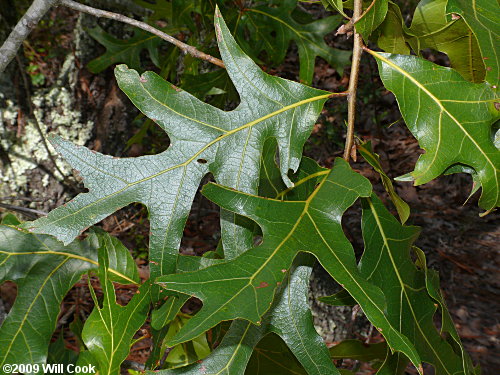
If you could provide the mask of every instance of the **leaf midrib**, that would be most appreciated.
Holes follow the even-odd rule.
[[[165,169],[152,175],[133,182],[128,182],[126,186],[119,190],[113,193],[103,197],[67,215],[61,217],[46,224],[47,225],[52,225],[67,218],[78,214],[82,211],[98,204],[114,196],[119,194],[133,186],[155,178],[177,168],[183,167],[188,165],[196,159],[205,151],[213,145],[230,136],[241,131],[254,126],[268,119],[287,111],[309,103],[324,99],[328,99],[332,93],[321,95],[306,99],[281,108],[257,119],[249,122],[235,129],[228,131],[205,145],[190,158],[184,162]],[[150,95],[149,91],[145,91]]]
[[[421,90],[425,93],[438,105],[442,112],[446,113],[451,120],[456,124],[465,135],[476,147],[484,157],[491,166],[494,172],[497,182],[498,180],[497,173],[498,169],[493,162],[488,156],[487,154],[480,146],[476,141],[467,131],[457,119],[450,113],[442,103],[440,99],[435,96],[422,84],[403,69],[398,66],[376,52],[368,49],[365,50],[376,58],[382,61],[411,81],[413,83]],[[497,193],[498,191],[498,184],[497,187]]]
[[[67,257],[61,261],[47,276],[42,283],[33,300],[26,311],[20,324],[17,330],[8,346],[3,359],[1,365],[3,365],[10,352],[17,337],[21,331],[31,310],[40,296],[45,286],[52,277],[54,273],[55,273],[67,262],[69,258]]]
[[[404,295],[416,326],[422,337],[434,354],[434,357],[440,362],[442,369],[448,374],[452,375],[448,370],[446,365],[442,362],[441,358],[429,341],[425,333],[420,325],[420,321],[417,317],[413,308],[413,305],[407,293],[406,289],[407,285],[403,282],[402,277],[399,272],[394,259],[391,252],[387,237],[384,230],[377,212],[371,200],[372,199],[367,199],[374,218],[377,224],[378,229],[383,240],[385,248],[391,262],[392,267],[396,275],[401,288],[401,290]]]
[[[309,207],[311,202],[328,179],[325,177],[311,195],[304,201],[299,201],[287,202],[290,203],[295,203],[304,204],[304,207],[296,222],[284,239],[279,243],[270,255],[256,271],[250,277],[238,278],[241,279],[249,279],[248,283],[243,287],[225,303],[211,314],[204,319],[200,324],[205,322],[220,311],[235,298],[241,294],[243,290],[249,287],[253,287],[252,282],[262,270],[273,258],[285,243],[293,236],[296,229],[300,224],[305,216],[307,216],[320,236],[323,242],[329,249],[332,254],[336,257],[338,262],[342,265],[345,271],[358,286],[366,297],[379,312],[382,318],[384,318],[388,326],[392,328],[392,324],[388,320],[383,311],[379,307],[363,289],[356,279],[346,267],[331,248],[326,240],[322,235],[314,220],[309,212]],[[347,187],[341,184],[331,181],[327,181],[352,191],[353,189]],[[403,342],[409,354],[410,353],[414,352],[411,347],[408,347],[406,343]],[[219,188],[230,191],[230,189],[220,185]],[[239,192],[239,194],[246,195],[253,197],[253,195],[245,193]],[[176,283],[179,284],[191,284],[189,283]],[[264,314],[270,307],[269,308],[260,315]],[[267,199],[276,201],[276,199]],[[222,280],[213,280],[217,282]]]

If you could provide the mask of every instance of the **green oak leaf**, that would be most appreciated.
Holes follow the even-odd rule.
[[[9,280],[16,283],[18,292],[14,305],[0,328],[0,366],[6,363],[24,363],[41,364],[46,362],[50,340],[55,329],[62,299],[85,272],[97,269],[97,248],[107,243],[110,260],[109,272],[112,280],[124,283],[136,283],[139,279],[135,263],[127,249],[115,239],[102,231],[95,231],[83,241],[77,241],[65,246],[51,236],[33,234],[17,227],[1,224],[0,229],[0,283]]]
[[[214,326],[221,321],[242,318],[257,324],[262,324],[262,317],[271,307],[276,290],[298,252],[305,251],[313,254],[327,271],[356,299],[369,319],[381,330],[393,350],[404,352],[418,368],[420,360],[412,344],[389,322],[384,314],[386,303],[382,291],[364,279],[358,270],[353,249],[343,233],[341,225],[342,214],[360,196],[370,196],[371,186],[368,180],[351,170],[348,164],[341,159],[337,159],[331,172],[305,201],[284,201],[258,197],[213,184],[206,185],[203,190],[204,195],[222,207],[252,219],[261,227],[263,234],[263,243],[230,261],[195,272],[162,276],[156,281],[167,289],[196,296],[203,301],[203,307],[171,341],[171,345],[189,340]]]
[[[389,53],[408,54],[410,53],[410,49],[406,41],[406,36],[407,28],[404,22],[399,6],[389,0],[388,5],[388,9],[386,17],[382,23],[376,30],[377,36],[377,44],[380,48]]]
[[[154,12],[148,17],[148,21],[154,23],[155,21],[164,20],[178,27],[186,27],[192,31],[196,30],[196,25],[190,13],[196,13],[201,14],[200,4],[200,0],[192,0],[188,1],[184,0],[170,0],[172,1],[162,0],[149,1],[141,0],[134,0],[135,3]]]
[[[63,364],[66,369],[69,364],[75,365],[78,357],[78,354],[73,350],[66,348],[62,332],[56,341],[52,342],[49,347],[48,354],[47,363],[52,364]]]
[[[492,126],[499,117],[499,112],[493,103],[498,100],[490,87],[486,84],[475,84],[467,81],[453,69],[442,67],[414,56],[393,55],[368,51],[378,61],[380,76],[385,87],[395,94],[400,110],[409,129],[417,139],[420,145],[426,152],[419,159],[412,174],[415,180],[415,185],[420,185],[430,181],[442,174],[450,167],[459,164],[473,168],[482,187],[482,192],[479,202],[479,206],[489,211],[498,206],[500,201],[500,150],[496,148],[491,135]]]
[[[363,157],[379,174],[383,185],[395,207],[403,225],[406,222],[410,214],[410,208],[406,202],[397,194],[395,190],[391,180],[384,171],[380,163],[380,159],[379,155],[374,152],[372,148],[371,142],[367,142],[357,147],[357,149]]]
[[[140,69],[140,55],[143,49],[148,50],[151,59],[155,65],[160,66],[158,51],[158,47],[162,40],[157,36],[142,30],[136,29],[133,36],[128,39],[118,39],[107,33],[98,26],[87,30],[90,36],[106,47],[106,53],[99,57],[91,61],[87,64],[87,68],[93,73],[100,73],[111,65],[119,63],[124,63],[135,69]]]
[[[147,282],[140,286],[136,293],[125,307],[117,304],[114,287],[108,270],[109,264],[108,254],[111,249],[105,242],[98,250],[99,266],[98,272],[103,294],[102,308],[100,305],[94,290],[89,281],[89,287],[95,306],[85,323],[82,332],[82,339],[88,350],[88,355],[91,355],[100,375],[119,375],[121,363],[125,360],[129,353],[133,337],[146,320],[150,302],[150,292],[151,283]]]
[[[478,41],[480,50],[481,50],[486,68],[486,81],[497,89],[500,81],[500,8],[498,1],[484,0],[449,0],[446,9],[447,13],[454,13],[460,15],[474,33]]]
[[[257,58],[262,51],[266,52],[269,60],[276,65],[280,64],[285,58],[290,42],[294,41],[298,48],[300,68],[299,76],[301,81],[307,84],[311,84],[314,72],[315,57],[319,56],[323,58],[342,75],[344,65],[348,65],[351,52],[337,49],[328,46],[323,39],[327,33],[334,31],[341,21],[341,16],[337,15],[318,20],[305,24],[298,23],[291,14],[297,6],[297,0],[285,0],[279,7],[273,8],[266,5],[246,9],[239,26],[246,27],[250,33],[250,41],[245,43],[242,37],[239,42],[246,46],[245,51],[249,54]]]
[[[417,269],[412,260],[410,254],[412,245],[421,230],[417,227],[401,225],[388,211],[374,193],[371,198],[362,201],[363,210],[362,227],[365,250],[360,261],[360,271],[366,278],[384,291],[387,303],[386,315],[393,324],[398,326],[398,330],[408,337],[417,349],[422,361],[432,364],[436,370],[436,374],[471,374],[470,369],[465,367],[466,360],[462,358],[461,353],[456,353],[452,347],[440,334],[434,324],[433,317],[436,310],[435,302],[427,292],[424,272]]]
[[[143,113],[156,122],[168,133],[171,143],[167,150],[157,155],[117,159],[97,153],[58,138],[53,138],[52,142],[74,168],[79,170],[89,191],[79,195],[67,204],[54,210],[46,217],[27,224],[33,232],[51,234],[68,243],[87,227],[101,220],[130,203],[139,202],[147,206],[151,223],[150,254],[151,277],[174,272],[183,228],[195,194],[202,179],[208,172],[212,172],[217,182],[248,193],[257,193],[261,148],[268,137],[276,137],[279,148],[281,176],[287,185],[291,184],[287,174],[290,169],[294,171],[298,168],[304,143],[307,139],[329,93],[266,74],[239,48],[218,11],[214,20],[220,51],[228,72],[240,95],[241,103],[234,111],[226,112],[204,103],[160,78],[156,73],[147,72],[142,75],[123,66],[116,68],[116,76],[120,87]],[[246,242],[253,237],[251,232],[234,224],[236,215],[232,213],[222,212],[222,233],[226,257],[247,250]]]
[[[277,298],[269,312],[263,317],[261,325],[257,326],[248,321],[238,320],[233,322],[219,345],[208,357],[197,363],[181,368],[156,372],[148,372],[148,374],[173,375],[184,375],[204,373],[211,374],[241,374],[246,369],[248,374],[259,374],[255,370],[255,362],[266,350],[266,337],[271,333],[280,336],[282,340],[278,345],[283,348],[279,352],[294,361],[298,360],[301,365],[297,364],[297,368],[305,367],[310,375],[338,374],[330,359],[328,351],[323,341],[314,328],[312,316],[308,303],[309,278],[312,270],[312,260],[310,256],[301,256],[301,262],[307,265],[293,266],[281,286]],[[253,360],[249,362],[253,352]]]
[[[448,0],[421,0],[414,13],[411,26],[407,31],[408,36],[407,41],[415,52],[420,53],[422,49],[430,48],[447,54],[450,60],[451,67],[457,70],[466,79],[473,82],[480,82],[484,81],[485,73],[485,68],[482,56],[477,41],[476,37],[462,18],[454,20],[448,21],[446,17],[446,7]]]
[[[444,296],[440,288],[439,276],[437,271],[428,268],[425,255],[423,251],[414,245],[413,249],[417,257],[417,265],[425,274],[425,284],[429,295],[439,306],[441,314],[441,326],[440,333],[444,336],[448,335],[447,339],[453,347],[458,349],[463,360],[463,367],[472,374],[479,375],[481,373],[479,365],[474,367],[469,356],[465,351],[455,325],[447,308]]]
[[[309,278],[313,261],[301,256],[303,266],[298,267],[294,266],[292,271],[288,272],[285,281],[282,285],[273,308],[264,316],[262,326],[256,326],[248,322],[237,320],[232,323],[227,334],[211,355],[198,364],[194,364],[183,368],[164,372],[166,374],[196,374],[204,368],[214,373],[218,371],[226,371],[231,374],[241,373],[246,366],[253,349],[260,339],[270,332],[277,333],[293,351],[304,367],[309,368],[312,374],[335,373],[335,369],[329,359],[323,342],[314,329],[312,318],[308,303]],[[277,144],[275,139],[271,138],[264,143],[261,159],[259,194],[263,196],[275,198],[285,197],[289,200],[303,200],[313,191],[319,179],[325,175],[326,169],[319,166],[314,160],[304,157],[297,172],[290,177],[294,184],[293,188],[287,189],[283,182],[279,168],[276,162]],[[177,272],[190,272],[205,268],[211,265],[224,262],[222,259],[214,259],[181,255],[178,259]],[[167,311],[172,314],[173,309],[169,306],[170,296],[166,303],[158,310],[153,311],[153,324],[156,311]],[[290,325],[290,321],[296,324]]]
[[[349,18],[344,12],[344,7],[343,0],[321,0],[321,2],[326,9],[329,9],[330,6],[336,11],[340,13],[342,15],[347,18]]]
[[[330,354],[332,359],[343,359],[347,358],[367,362],[377,360],[385,360],[387,352],[389,348],[385,342],[371,344],[367,344],[355,339],[347,339],[335,345],[329,349]]]
[[[270,333],[263,338],[254,349],[245,372],[246,375],[266,375],[270,374],[277,375],[307,375],[308,373],[292,354],[290,350],[280,338],[277,334]],[[334,374],[332,371],[320,373],[323,374]],[[338,371],[334,373],[341,375]]]
[[[355,26],[356,31],[361,34],[364,40],[367,41],[369,37],[376,28],[383,22],[386,17],[388,10],[388,0],[374,0],[369,3],[368,7],[363,7],[363,13],[360,18],[356,21]]]

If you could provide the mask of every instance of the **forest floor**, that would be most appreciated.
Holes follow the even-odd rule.
[[[479,363],[486,375],[497,374],[500,364],[500,255],[498,248],[500,241],[499,213],[495,212],[479,218],[481,211],[477,206],[478,193],[466,202],[472,183],[469,176],[461,174],[441,177],[427,184],[415,187],[410,183],[395,182],[396,191],[411,206],[411,215],[408,224],[421,226],[422,232],[416,244],[426,253],[429,267],[439,271],[442,286],[448,307],[465,346],[475,363]],[[392,178],[410,172],[422,151],[401,120],[394,96],[383,88],[377,77],[375,63],[365,56],[363,61],[358,98],[357,135],[364,140],[371,140],[386,172]],[[326,106],[305,148],[306,154],[325,166],[331,166],[334,158],[341,155],[344,139],[344,119],[347,111],[345,101],[331,100]],[[149,229],[146,209],[136,205],[121,210],[103,221],[103,228],[122,240],[135,256],[143,278],[147,278],[147,246]],[[215,248],[219,239],[219,216],[217,207],[198,195],[187,223],[181,246],[183,254],[200,255]],[[63,302],[60,324],[64,328],[74,313],[83,317],[88,316],[93,308],[86,280],[81,280]],[[323,61],[318,58],[314,83],[315,87],[332,91],[342,91],[348,83],[348,71],[341,77]],[[359,223],[359,210],[351,210],[344,219],[344,227],[356,250],[362,252],[361,230]],[[359,156],[353,167],[374,182],[376,191],[387,204],[388,200],[376,173]],[[297,78],[297,55],[292,48],[284,64],[270,73],[293,79]],[[129,360],[142,363],[147,356],[150,342],[147,338],[134,347]],[[5,283],[0,289],[0,296],[7,309],[15,299],[15,286]],[[118,302],[126,303],[136,290],[128,286],[119,286],[117,290]],[[144,144],[129,149],[128,156],[136,156],[146,148]],[[66,346],[77,349],[78,345],[74,337],[67,336]],[[105,143],[105,140],[93,139],[92,145]],[[91,281],[95,288],[100,289],[97,281]],[[186,306],[186,311],[193,309],[196,305]],[[83,72],[82,76],[89,77],[89,72]],[[129,135],[132,129],[124,129]]]

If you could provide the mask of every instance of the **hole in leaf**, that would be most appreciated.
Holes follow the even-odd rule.
[[[201,159],[197,159],[197,162],[201,164],[206,164],[207,162],[207,160],[205,159],[199,158]]]

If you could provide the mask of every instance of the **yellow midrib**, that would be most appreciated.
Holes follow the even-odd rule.
[[[46,224],[52,225],[60,221],[67,219],[68,217],[76,215],[82,211],[96,205],[102,201],[110,198],[130,188],[131,187],[157,177],[175,169],[186,166],[195,160],[200,155],[210,147],[228,137],[243,130],[254,126],[268,119],[278,115],[291,109],[293,109],[309,103],[330,98],[331,93],[326,94],[306,99],[300,101],[283,107],[277,110],[232,130],[226,132],[208,143],[204,146],[191,157],[184,162],[161,171],[157,173],[139,180],[129,183],[121,189],[113,193],[99,199],[90,204],[86,205],[78,210],[52,221]]]
[[[456,124],[465,135],[476,147],[484,157],[491,166],[493,170],[495,175],[495,179],[498,180],[497,175],[498,169],[493,162],[477,142],[467,131],[462,125],[443,105],[440,99],[435,96],[422,84],[413,77],[407,72],[378,53],[372,50],[366,49],[367,52],[376,58],[382,61],[401,74],[415,84],[418,88],[424,92],[438,105],[442,112],[447,114],[450,119]],[[498,184],[497,189],[498,191]]]
[[[64,256],[68,258],[76,259],[90,263],[96,266],[99,266],[99,263],[89,258],[83,257],[75,254],[64,252],[48,250],[46,251],[17,252],[7,252],[0,249],[0,254],[4,254],[10,257],[16,255],[20,256],[25,255],[55,255]],[[131,284],[139,285],[138,283],[128,277],[113,269],[109,268],[108,267],[108,271],[126,280]]]
[[[429,341],[425,333],[421,327],[418,319],[413,308],[413,305],[407,293],[406,289],[406,285],[403,281],[399,272],[397,268],[396,263],[391,253],[389,243],[377,212],[370,198],[368,201],[369,205],[384,243],[385,247],[395,273],[400,284],[401,290],[404,295],[418,330],[430,349],[434,354],[435,358],[440,362],[442,368],[446,373],[451,375],[447,368],[442,361],[441,358],[432,345]]]

